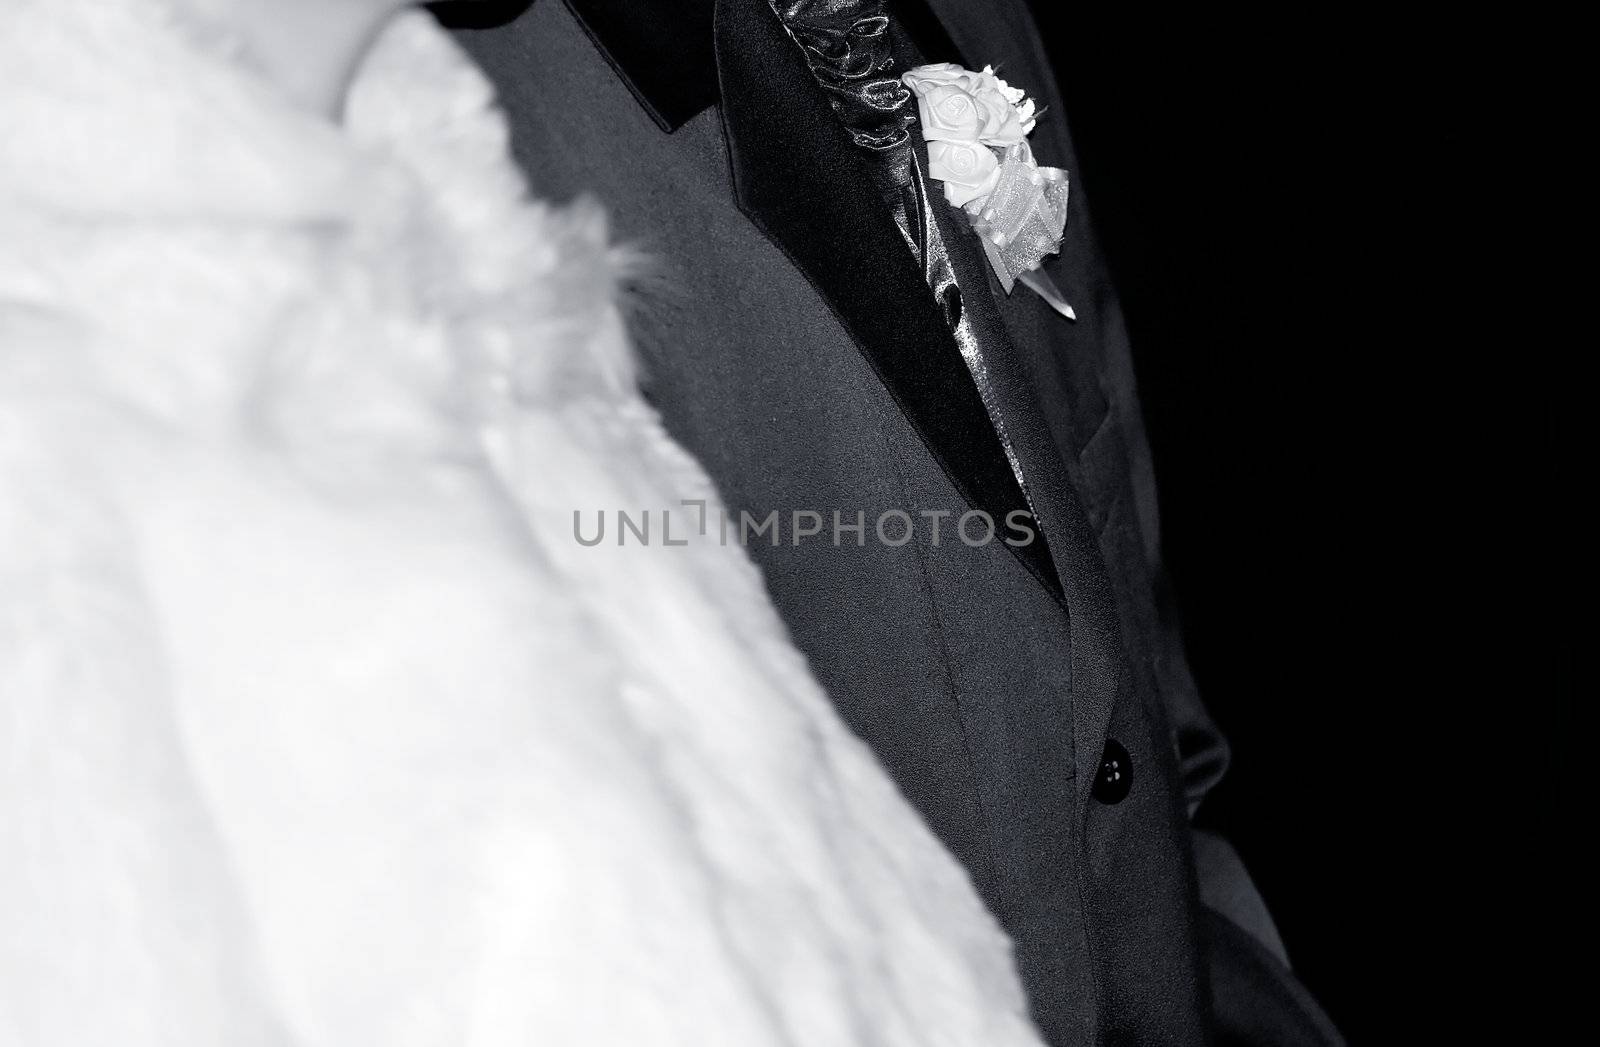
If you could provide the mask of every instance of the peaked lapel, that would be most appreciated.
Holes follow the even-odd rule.
[[[846,328],[920,438],[969,505],[988,513],[1000,527],[1012,511],[1033,511],[926,278],[870,180],[866,160],[848,137],[805,65],[803,56],[765,0],[566,0],[567,5],[658,126],[668,133],[719,101],[736,203],[744,213],[803,273]],[[963,60],[944,25],[923,0],[900,0],[892,10],[898,25],[927,60]],[[1033,543],[1008,548],[1056,599],[1064,593],[1042,519]]]
[[[722,115],[737,205],[809,279],[848,330],[919,436],[972,507],[987,512],[1001,527],[1009,513],[1030,508],[952,334],[918,264],[872,184],[866,163],[814,83],[801,53],[767,4],[756,0],[716,0],[715,37]],[[1062,591],[1043,532],[1033,543],[1009,548],[1058,599]]]

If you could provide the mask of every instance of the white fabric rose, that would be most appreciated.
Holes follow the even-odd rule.
[[[924,139],[930,141],[942,141],[964,143],[978,143],[984,129],[992,121],[984,106],[955,84],[937,84],[929,87],[926,94],[918,94],[919,115]]]
[[[981,72],[968,74],[974,81],[972,92],[981,99],[1003,101],[1007,109],[1016,119],[1022,135],[1031,134],[1036,122],[1036,107],[1034,101],[1026,97],[1024,91],[1009,85],[1006,81],[994,74],[992,66],[986,66]],[[989,143],[1003,148],[1015,142],[994,141]]]
[[[929,176],[942,182],[947,201],[954,206],[964,206],[972,201],[986,198],[993,190],[999,179],[999,163],[994,151],[980,143],[930,141],[928,146],[929,154]]]
[[[1021,90],[1013,88],[993,73],[991,66],[977,73],[951,63],[939,63],[916,68],[904,74],[901,80],[916,94],[924,138],[929,141],[976,142],[1002,149],[1021,142],[1034,126],[1034,105]]]

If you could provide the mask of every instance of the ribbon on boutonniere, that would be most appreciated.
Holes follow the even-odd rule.
[[[1061,315],[1076,320],[1075,313],[1041,267],[1044,258],[1059,250],[1067,214],[1068,180],[1065,170],[1037,165],[1026,139],[1036,125],[1036,103],[998,77],[990,66],[977,73],[950,62],[919,66],[900,78],[916,97],[923,139],[927,142],[930,177],[942,183],[947,202],[963,209],[1007,295],[1019,281],[1037,293]]]

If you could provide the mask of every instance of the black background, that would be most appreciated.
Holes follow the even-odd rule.
[[[1235,841],[1274,912],[1297,970],[1354,1043],[1433,1041],[1448,1027],[1487,1043],[1508,1018],[1519,1043],[1552,1018],[1563,992],[1546,974],[1569,913],[1560,899],[1571,882],[1572,654],[1556,608],[1576,530],[1565,517],[1567,413],[1556,411],[1549,346],[1534,322],[1551,297],[1518,286],[1529,257],[1500,243],[1523,216],[1507,170],[1533,162],[1510,145],[1520,115],[1507,107],[1494,42],[1473,38],[1465,26],[1332,9],[1231,11],[1210,6],[1088,5],[1037,2],[1079,155],[1081,181],[1127,310],[1162,495],[1164,541],[1201,690],[1234,746],[1233,769],[1199,816]]]

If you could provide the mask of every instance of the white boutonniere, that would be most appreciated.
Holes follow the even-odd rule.
[[[1075,314],[1040,268],[1045,257],[1059,250],[1067,214],[1068,181],[1065,170],[1037,165],[1025,138],[1036,126],[1036,103],[995,74],[991,66],[975,72],[950,62],[917,67],[900,78],[916,97],[923,137],[928,147],[928,176],[943,183],[946,200],[966,213],[1008,295],[1017,281],[1031,287],[1065,317],[1075,319]]]

